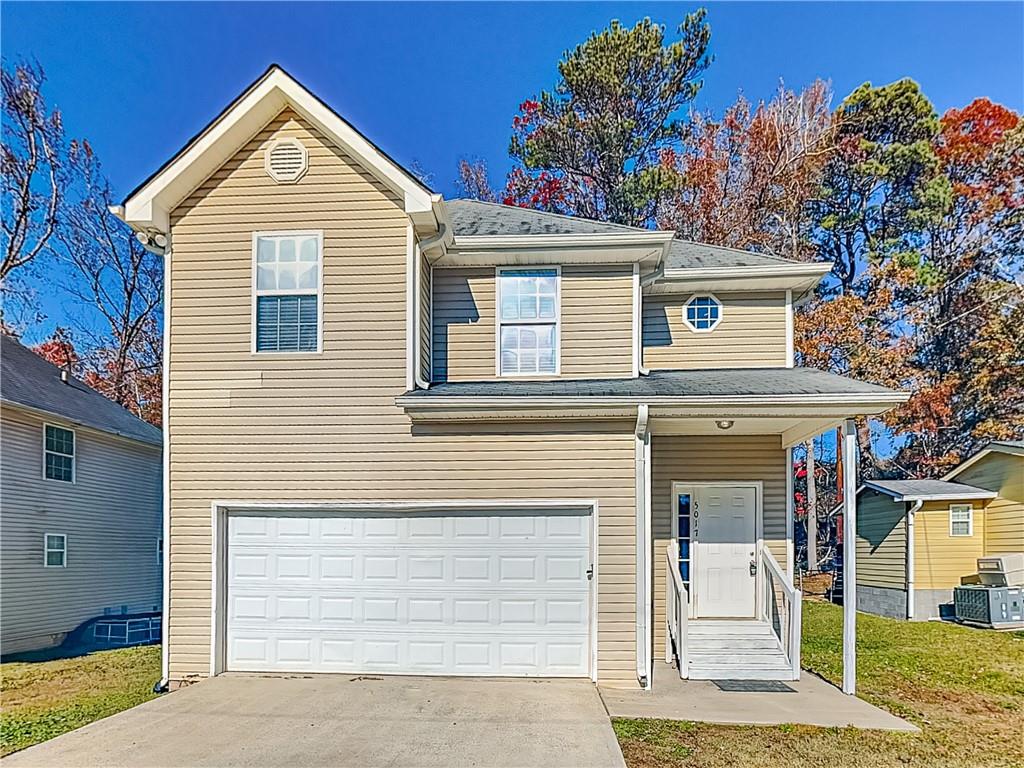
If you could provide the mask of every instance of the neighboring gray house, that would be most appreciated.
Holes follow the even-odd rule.
[[[5,334],[0,343],[0,615],[0,652],[7,654],[59,645],[68,633],[87,620],[100,615],[159,611],[161,603],[162,539],[161,432],[32,352]]]

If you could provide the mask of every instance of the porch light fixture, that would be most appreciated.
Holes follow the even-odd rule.
[[[716,425],[719,429],[726,430],[730,429],[734,424],[733,420],[724,419],[722,420],[716,420]]]

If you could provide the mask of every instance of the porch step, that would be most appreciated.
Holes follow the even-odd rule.
[[[695,620],[688,624],[688,675],[692,679],[788,680],[792,679],[792,671],[770,625],[765,622],[753,621],[719,621]]]

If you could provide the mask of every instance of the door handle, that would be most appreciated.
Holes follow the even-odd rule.
[[[586,574],[588,580],[592,580],[594,575],[594,573],[593,566],[591,566],[587,569]]]
[[[751,559],[749,563],[749,571],[751,577],[756,576],[757,567],[754,559]]]

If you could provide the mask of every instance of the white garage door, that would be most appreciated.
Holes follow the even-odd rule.
[[[227,669],[239,671],[289,671],[404,673],[408,674],[588,676],[590,667],[590,516],[579,512],[530,510],[504,513],[294,515],[228,516]]]

